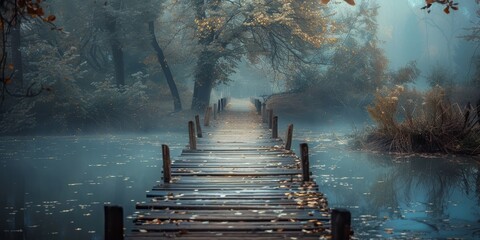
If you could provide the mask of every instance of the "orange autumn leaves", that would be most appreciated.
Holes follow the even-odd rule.
[[[17,2],[17,6],[20,10],[20,12],[27,13],[30,17],[34,18],[39,17],[43,20],[47,22],[51,22],[55,21],[56,17],[54,15],[50,15],[45,17],[45,14],[43,9],[40,5],[42,2],[42,0],[18,0]]]
[[[437,3],[441,4],[446,5],[446,6],[443,11],[447,14],[451,13],[450,12],[450,9],[457,10],[458,10],[458,3],[457,3],[452,0],[425,0],[426,4],[425,6],[420,9],[427,9],[427,12],[430,13],[430,7],[431,7],[433,3]]]

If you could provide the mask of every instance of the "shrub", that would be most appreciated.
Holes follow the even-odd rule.
[[[469,104],[463,109],[458,103],[452,103],[447,100],[444,89],[438,86],[425,93],[421,104],[412,99],[404,101],[404,106],[399,106],[399,99],[404,91],[404,87],[396,86],[395,88],[377,92],[373,104],[367,108],[368,112],[371,117],[377,124],[377,128],[369,133],[364,139],[366,147],[371,149],[398,152],[434,152],[455,153],[476,154],[480,153],[480,130],[479,121],[480,117],[479,106],[475,108]],[[397,111],[401,108],[404,111]]]

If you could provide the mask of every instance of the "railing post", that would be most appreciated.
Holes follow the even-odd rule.
[[[105,240],[122,240],[124,239],[123,232],[123,208],[119,206],[105,205],[104,208],[104,219],[105,223],[104,228]]]
[[[308,143],[303,143],[301,145],[300,143],[301,154],[302,172],[303,178],[303,182],[309,182],[310,180],[309,161]]]
[[[272,129],[273,119],[273,109],[269,109],[268,112],[269,129]]]
[[[213,108],[213,119],[216,120],[217,118],[217,105],[218,104],[214,103]]]
[[[344,209],[333,209],[331,215],[331,224],[332,239],[337,240],[345,240],[350,239],[351,227],[351,214],[348,210]]]
[[[259,101],[261,100],[255,99],[255,105],[257,113],[259,116],[261,113],[261,106],[263,104]]]
[[[274,116],[273,118],[272,127],[272,138],[277,139],[278,137],[278,116]]]
[[[266,123],[267,122],[267,118],[266,113],[267,115],[266,108],[266,104],[265,101],[262,105],[262,119],[263,123]]]
[[[289,124],[287,130],[285,146],[285,150],[291,150],[291,147],[293,135],[293,124]]]
[[[168,146],[164,144],[162,146],[163,168],[163,179],[164,183],[169,183],[171,180],[171,166],[170,151]]]
[[[205,113],[204,122],[204,126],[209,126],[210,121],[211,109],[212,109],[209,105],[206,109]]]
[[[195,130],[193,121],[189,121],[188,123],[189,139],[189,144],[190,150],[196,150],[196,143]]]
[[[201,127],[200,122],[199,115],[196,115],[195,118],[196,128],[197,132],[197,136],[198,138],[202,138],[203,136]]]

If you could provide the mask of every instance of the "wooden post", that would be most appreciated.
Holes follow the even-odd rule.
[[[266,103],[263,103],[262,106],[262,119],[263,123],[267,123],[267,118],[266,114],[267,116],[266,107]]]
[[[104,227],[105,227],[104,231],[105,235],[105,240],[122,240],[124,239],[123,232],[123,208],[119,206],[105,205],[104,207],[105,223]]]
[[[309,161],[308,144],[306,143],[302,143],[301,145],[300,143],[301,154],[302,172],[303,178],[303,182],[306,182],[310,181]]]
[[[205,113],[204,122],[204,126],[209,126],[211,111],[212,109],[209,105],[206,109]]]
[[[171,166],[170,151],[168,146],[164,144],[162,146],[163,168],[163,179],[164,183],[169,183],[171,180]]]
[[[221,101],[219,98],[218,103],[218,113],[220,113],[222,109],[221,108]]]
[[[331,224],[332,239],[339,240],[346,240],[350,239],[351,225],[351,214],[348,210],[344,209],[334,209],[332,210],[331,219]]]
[[[289,124],[288,127],[286,136],[285,149],[286,150],[291,150],[292,139],[293,135],[293,124]]]
[[[256,99],[255,100],[255,105],[258,116],[259,115],[261,114],[261,104],[260,100]]]
[[[221,98],[221,102],[220,100],[221,106],[221,110],[223,113],[225,106],[225,98]]]
[[[272,127],[272,138],[277,139],[278,137],[278,116],[274,116],[273,118]]]
[[[200,123],[199,115],[196,115],[195,118],[196,128],[197,132],[197,136],[198,138],[202,138],[203,137],[202,132],[201,126]]]
[[[269,109],[268,112],[269,129],[272,129],[273,119],[273,109]]]
[[[196,150],[196,143],[195,130],[193,121],[189,121],[188,123],[189,137],[189,144],[190,150]]]
[[[217,105],[218,104],[214,103],[213,108],[213,119],[216,120],[217,118]]]

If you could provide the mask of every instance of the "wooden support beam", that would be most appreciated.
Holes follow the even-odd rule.
[[[162,146],[163,168],[163,182],[166,183],[170,183],[171,179],[171,164],[170,151],[168,146],[164,144]]]
[[[309,159],[308,143],[302,143],[301,145],[300,143],[301,154],[302,172],[303,177],[303,181],[306,182],[310,181]]]
[[[351,231],[351,214],[348,210],[344,209],[334,209],[332,210],[331,219],[331,224],[332,239],[339,240],[346,240],[350,239]]]
[[[289,124],[287,130],[285,142],[285,150],[291,150],[291,147],[293,135],[293,124]]]
[[[273,139],[277,139],[278,137],[278,116],[274,116],[273,118],[272,127],[272,137]]]
[[[201,127],[200,122],[199,115],[196,115],[195,118],[196,128],[197,132],[197,136],[198,138],[202,138],[203,136]]]
[[[209,105],[206,109],[205,113],[204,122],[204,126],[207,126],[208,127],[210,123],[210,117],[212,109]]]
[[[104,228],[105,240],[122,240],[124,239],[123,232],[123,208],[119,206],[109,205],[105,205],[104,207],[105,223]]]
[[[189,139],[189,144],[190,150],[196,150],[196,144],[195,127],[193,121],[189,121],[188,123]]]

